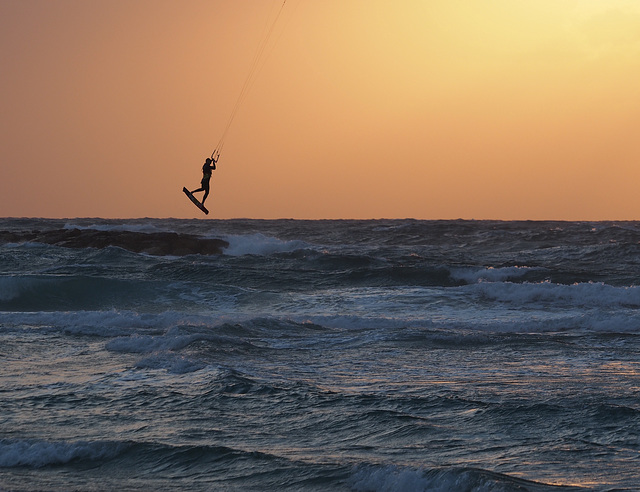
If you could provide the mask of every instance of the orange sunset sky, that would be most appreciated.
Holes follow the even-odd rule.
[[[640,219],[640,2],[632,0],[287,0],[265,49],[254,80],[229,129],[207,204],[213,218],[282,218],[559,219],[575,220]],[[0,217],[205,217],[185,198],[181,187],[198,188],[203,164],[222,136],[264,34],[283,3],[279,0],[0,0],[1,120]]]

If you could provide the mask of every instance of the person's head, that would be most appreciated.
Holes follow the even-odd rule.
[[[208,164],[209,164],[213,161],[212,160],[211,158],[207,158],[205,163]]]

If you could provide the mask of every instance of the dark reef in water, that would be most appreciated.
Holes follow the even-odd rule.
[[[191,254],[212,255],[222,254],[224,248],[230,246],[226,241],[219,239],[207,239],[192,235],[167,232],[146,233],[127,231],[103,231],[91,229],[59,229],[46,231],[31,231],[20,232],[0,231],[0,243],[11,243],[36,242],[70,248],[104,248],[110,246],[114,246],[138,253],[145,253],[153,255],[167,255],[182,256]]]

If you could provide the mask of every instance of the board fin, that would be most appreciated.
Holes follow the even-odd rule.
[[[196,198],[194,196],[186,187],[183,187],[183,191],[192,202],[203,212],[208,216],[209,212],[201,202]]]

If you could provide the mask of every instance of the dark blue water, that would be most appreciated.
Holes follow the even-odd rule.
[[[102,220],[0,219],[0,490],[254,490],[455,491],[640,490],[640,223],[419,221]],[[162,249],[193,241],[197,249],[213,238],[228,242],[221,255]],[[123,242],[125,234],[137,244],[153,245],[140,252]]]

